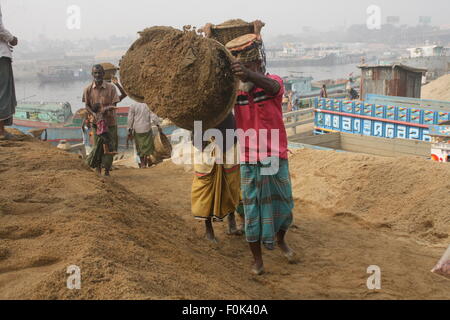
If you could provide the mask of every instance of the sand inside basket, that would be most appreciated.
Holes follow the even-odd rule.
[[[175,125],[189,130],[193,129],[194,121],[202,121],[203,129],[214,127],[224,119],[234,105],[236,90],[235,79],[232,73],[230,56],[224,47],[216,41],[199,36],[193,31],[182,31],[169,27],[151,27],[140,33],[140,37],[130,48],[122,60],[120,66],[120,75],[125,90],[129,93],[131,98],[148,104],[151,110],[161,117],[170,119]]]
[[[230,19],[232,20],[228,20],[216,26],[220,27],[229,26],[247,25],[249,24],[249,23],[241,19]]]

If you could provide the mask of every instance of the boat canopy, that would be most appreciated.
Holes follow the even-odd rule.
[[[39,121],[51,122],[58,123],[62,123],[67,122],[69,118],[73,116],[70,103],[66,102],[22,102],[17,105],[16,110],[15,118],[26,120]]]

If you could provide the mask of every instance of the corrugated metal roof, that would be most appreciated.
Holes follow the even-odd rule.
[[[389,68],[393,69],[398,68],[403,69],[407,71],[418,73],[426,73],[428,69],[424,69],[416,68],[399,63],[399,64],[376,65],[359,65],[358,68],[363,69],[383,68]]]

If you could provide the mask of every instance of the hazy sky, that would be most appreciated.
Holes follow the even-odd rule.
[[[383,23],[387,16],[400,16],[401,24],[416,25],[420,16],[432,16],[432,25],[450,25],[450,0],[298,0],[227,0],[223,1],[211,0],[160,0],[156,1],[146,0],[0,0],[5,27],[20,38],[29,40],[36,39],[39,34],[45,34],[48,38],[73,39],[95,36],[103,38],[112,35],[132,35],[146,27],[157,25],[167,25],[178,27],[188,24],[200,26],[206,22],[219,23],[232,18],[240,18],[249,21],[259,18],[268,24],[264,31],[266,35],[297,33],[306,25],[326,30],[339,26],[365,23],[368,17],[366,11],[369,5],[378,5],[381,9]],[[68,18],[67,9],[71,5],[77,5],[81,10],[81,30],[69,30],[65,24]]]

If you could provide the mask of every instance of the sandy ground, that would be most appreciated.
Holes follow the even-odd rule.
[[[444,246],[421,245],[416,241],[402,235],[383,231],[378,227],[353,216],[327,210],[301,200],[303,195],[296,193],[295,224],[288,236],[289,242],[295,251],[300,254],[300,263],[296,265],[287,265],[278,251],[264,252],[267,274],[256,281],[281,291],[274,296],[279,299],[413,299],[450,299],[450,281],[437,277],[429,272],[445,250]],[[115,173],[116,179],[142,197],[150,197],[155,194],[157,199],[165,199],[169,193],[174,197],[165,203],[169,211],[173,212],[195,231],[195,237],[201,239],[204,231],[202,223],[194,221],[190,212],[190,199],[189,186],[193,177],[169,162],[153,169],[139,170],[125,169]],[[223,256],[236,256],[235,272],[251,279],[257,279],[247,275],[251,260],[250,253],[244,240],[226,235],[226,223],[215,225],[222,243],[216,247]],[[366,270],[369,265],[378,265],[382,271],[382,291],[368,291],[366,284],[367,277]],[[146,188],[147,181],[158,181],[159,188]],[[263,299],[268,297],[256,295]]]
[[[431,82],[423,87],[421,95],[422,99],[440,100],[445,101],[450,101],[450,73],[449,75],[445,75]]]
[[[450,281],[430,273],[449,243],[448,205],[450,168],[421,160],[413,166],[423,168],[424,173],[408,178],[406,185],[398,190],[402,194],[412,189],[412,194],[404,196],[410,207],[398,200],[396,205],[373,201],[387,196],[389,190],[381,185],[372,189],[369,185],[388,179],[387,186],[398,180],[395,172],[403,169],[408,162],[385,158],[349,154],[341,155],[320,151],[303,151],[293,156],[291,166],[296,206],[294,213],[296,221],[288,235],[289,242],[300,258],[299,264],[288,265],[278,250],[264,253],[267,274],[257,277],[249,273],[251,256],[244,238],[225,235],[225,224],[215,224],[220,243],[216,245],[204,241],[203,223],[193,220],[190,211],[190,189],[192,174],[168,162],[145,170],[122,168],[114,171],[111,179],[99,177],[81,163],[77,156],[59,151],[44,143],[32,141],[0,142],[0,299],[115,299],[407,299],[450,299]],[[437,185],[430,190],[440,202],[443,213],[438,213],[420,196],[419,189],[426,190],[425,182],[427,173],[442,172],[442,178],[433,177]],[[77,292],[66,288],[66,268],[73,264],[81,267],[82,289]],[[366,268],[371,265],[379,265],[382,273],[382,290],[368,291]],[[372,191],[365,209],[361,204],[368,191]],[[367,183],[356,183],[352,177],[357,173],[356,180],[366,178]],[[336,167],[343,160],[349,161],[345,167]],[[372,216],[382,211],[386,212],[379,219]],[[388,220],[393,210],[399,213]],[[419,187],[410,186],[414,180]],[[343,181],[351,182],[346,188]],[[403,174],[412,175],[407,169]]]

